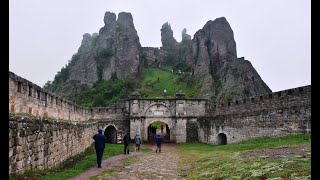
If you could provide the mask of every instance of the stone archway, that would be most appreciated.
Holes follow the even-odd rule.
[[[116,144],[117,142],[117,130],[115,126],[114,125],[110,125],[106,127],[104,131],[104,136],[105,134],[106,138],[107,143]]]
[[[227,137],[224,133],[220,133],[217,137],[218,146],[219,145],[226,145],[227,143]]]
[[[161,134],[161,135],[163,138],[163,142],[166,143],[171,142],[171,128],[170,130],[169,125],[164,122],[160,120],[156,121],[151,122],[147,128],[147,142],[150,143],[154,143],[155,141],[156,134]]]
[[[150,134],[154,134],[154,138],[155,138],[155,134],[154,133],[150,133],[150,128],[153,123],[159,122],[164,125],[163,128],[163,134],[162,134],[164,138],[165,142],[175,142],[175,139],[173,131],[173,123],[171,118],[146,118],[145,121],[143,136],[143,141],[148,142],[150,142]],[[161,133],[161,128],[160,128],[155,132]]]

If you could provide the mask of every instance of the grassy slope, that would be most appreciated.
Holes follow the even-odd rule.
[[[310,179],[311,169],[311,155],[305,156],[297,156],[282,158],[270,158],[254,157],[244,158],[241,154],[248,151],[252,151],[260,149],[264,149],[287,146],[292,147],[299,145],[310,145],[311,142],[309,133],[302,135],[298,135],[276,138],[264,138],[253,140],[245,141],[237,144],[233,144],[218,146],[196,143],[178,144],[181,148],[179,153],[180,157],[181,170],[180,175],[187,179],[226,179],[224,178],[233,179],[262,179],[266,178],[285,179],[293,179],[297,177],[300,179]]]
[[[143,75],[143,79],[141,83],[140,89],[138,89],[142,96],[149,98],[175,97],[176,93],[180,91],[181,90],[186,93],[186,97],[190,97],[191,98],[197,96],[199,92],[200,81],[199,78],[195,77],[191,78],[186,75],[184,76],[176,76],[178,75],[172,73],[170,67],[165,67],[161,69],[157,68],[145,68],[142,73]],[[147,83],[152,83],[155,87],[151,88],[146,87]],[[164,90],[167,90],[167,94],[166,96],[162,95]],[[159,77],[159,82],[158,80]]]

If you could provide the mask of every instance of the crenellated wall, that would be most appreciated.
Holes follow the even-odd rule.
[[[52,92],[46,90],[21,77],[18,76],[11,72],[9,72],[9,112],[15,114],[23,114],[32,116],[39,117],[51,118],[59,120],[84,121],[91,119],[109,119],[122,117],[126,112],[125,107],[112,107],[90,108],[82,107]]]
[[[219,134],[224,134],[228,144],[259,137],[272,137],[300,133],[311,133],[311,86],[302,86],[304,87],[295,88],[248,98],[242,100],[238,100],[228,103],[223,103],[218,106],[209,108],[205,111],[207,112],[206,116],[200,117],[198,119],[198,125],[192,129],[197,132],[199,141],[212,144],[219,144]]]
[[[216,106],[207,107],[206,112],[207,115],[219,115],[239,113],[257,111],[264,109],[269,109],[289,107],[298,106],[304,105],[311,106],[311,85],[305,86],[289,89],[282,91],[275,92],[267,94],[264,94],[243,99],[239,100],[235,100],[228,102],[222,103]]]

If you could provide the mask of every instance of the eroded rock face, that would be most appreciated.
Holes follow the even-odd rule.
[[[115,72],[117,77],[121,79],[131,77],[135,77],[138,75],[140,67],[140,59],[141,47],[138,35],[133,23],[133,19],[131,13],[121,12],[118,16],[116,33],[115,38],[114,50]],[[108,81],[111,77],[107,67],[104,71],[105,76],[102,78]]]
[[[234,40],[233,32],[225,17],[215,19],[214,21],[208,21],[202,29],[196,32],[192,41],[192,61],[190,58],[188,63],[192,64],[194,74],[199,75],[203,77],[203,82],[201,92],[201,98],[208,98],[212,97],[218,101],[225,100],[229,100],[235,97],[251,96],[257,94],[271,92],[270,88],[265,84],[251,64],[250,62],[243,59],[237,59],[236,44]]]
[[[182,32],[182,41],[187,40],[191,40],[191,37],[188,33],[187,35],[187,30],[185,27]]]
[[[160,67],[161,65],[161,60],[160,62],[159,57],[160,50],[159,48],[149,47],[144,47],[141,49],[143,49],[142,51],[144,60],[143,60],[145,68],[146,67]]]
[[[89,34],[87,33],[83,35],[83,39],[80,47],[78,51],[77,55],[79,59],[75,62],[75,64],[70,67],[68,80],[65,82],[70,83],[76,83],[80,84],[91,85],[96,81],[97,81],[96,70],[96,62],[94,58],[94,52],[93,54],[92,49],[93,37]]]
[[[162,47],[165,49],[175,49],[178,43],[177,42],[173,36],[173,32],[169,23],[167,22],[163,24],[161,30],[161,37]]]
[[[79,61],[71,68],[70,75],[68,81],[77,82],[88,85],[91,85],[99,79],[109,80],[113,74],[114,75],[121,79],[129,77],[134,77],[138,74],[140,66],[140,59],[141,47],[138,36],[133,23],[133,19],[130,13],[123,12],[119,13],[117,20],[115,14],[110,12],[106,12],[104,18],[105,25],[100,29],[99,34],[95,32],[92,36],[88,33],[84,34],[82,43],[79,49],[80,57]]]

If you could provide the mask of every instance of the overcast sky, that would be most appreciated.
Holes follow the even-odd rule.
[[[311,0],[199,0],[195,1],[187,0],[163,0],[159,1],[145,0],[89,0],[9,0],[9,70],[25,78],[42,87],[49,80],[53,80],[55,75],[71,58],[80,46],[83,34],[98,32],[100,28],[104,26],[103,19],[105,11],[110,11],[117,14],[123,11],[131,13],[142,46],[161,47],[160,29],[163,23],[169,22],[173,30],[175,39],[180,42],[182,29],[187,27],[187,32],[192,38],[196,31],[202,28],[207,21],[224,16],[233,30],[237,48],[237,55],[250,61],[265,82],[273,91],[277,91],[311,84]]]

